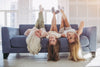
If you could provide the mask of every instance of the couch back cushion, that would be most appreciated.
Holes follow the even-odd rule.
[[[24,32],[28,29],[30,29],[34,27],[34,25],[30,24],[25,24],[23,25],[19,25],[19,29],[20,35],[24,35]],[[50,24],[45,24],[45,27],[46,31],[49,31],[51,26]],[[71,24],[71,27],[76,30],[78,30],[78,25],[76,24]],[[59,32],[60,24],[57,24],[57,28]]]

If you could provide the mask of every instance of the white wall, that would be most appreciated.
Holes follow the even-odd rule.
[[[80,24],[81,21],[84,21],[85,22],[85,26],[87,27],[96,26],[97,28],[97,41],[100,42],[100,34],[99,36],[100,30],[100,26],[99,28],[100,24],[100,0],[69,0],[69,15],[70,23],[72,24],[77,23],[75,24]]]

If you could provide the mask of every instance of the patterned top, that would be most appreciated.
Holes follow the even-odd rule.
[[[51,36],[49,35],[55,35],[57,37],[55,38],[60,38],[61,36],[62,35],[54,31],[49,31],[47,36],[45,37],[48,38]]]

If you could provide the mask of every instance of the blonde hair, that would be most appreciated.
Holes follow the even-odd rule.
[[[85,60],[82,55],[82,50],[80,46],[80,42],[79,38],[77,34],[75,34],[75,39],[74,37],[75,41],[73,43],[69,43],[70,51],[72,54],[74,50],[75,53],[74,58],[75,58],[76,56],[77,60]],[[75,60],[76,59],[74,59],[74,60]]]
[[[80,41],[78,36],[75,32],[74,36],[75,35],[74,39],[75,41],[71,43],[67,42],[71,45],[78,44],[80,45]]]
[[[28,35],[26,39],[27,47],[28,51],[33,54],[38,54],[38,53],[41,49],[40,38],[36,36],[35,31],[31,31],[29,35]]]

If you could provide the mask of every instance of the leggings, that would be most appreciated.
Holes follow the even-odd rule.
[[[41,28],[45,28],[43,17],[43,13],[41,12],[39,12],[39,16],[35,25],[36,28],[40,29]]]

